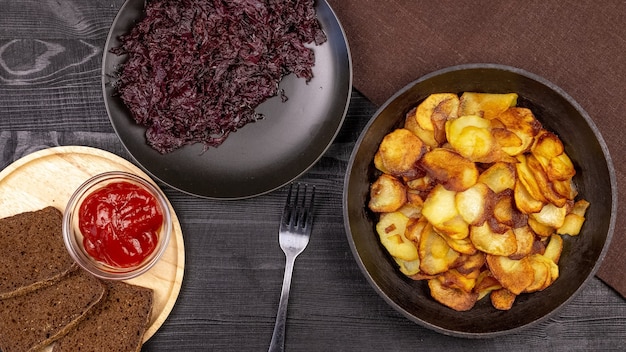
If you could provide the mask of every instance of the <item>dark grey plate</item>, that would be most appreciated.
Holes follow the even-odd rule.
[[[145,143],[145,127],[136,125],[124,103],[115,95],[111,84],[115,81],[115,72],[126,58],[109,53],[111,48],[119,46],[119,36],[128,32],[143,15],[144,0],[128,0],[121,8],[112,25],[104,49],[102,72],[102,83],[106,108],[112,124],[123,145],[144,170],[157,179],[183,192],[205,198],[228,199],[248,198],[269,192],[294,180],[315,164],[331,144],[343,123],[352,89],[352,68],[349,50],[344,32],[333,11],[325,1],[317,0],[316,7],[318,18],[328,38],[328,42],[314,48],[317,63],[313,69],[314,77],[308,84],[292,75],[285,77],[280,85],[284,90],[289,99],[284,104],[279,97],[272,98],[259,106],[257,111],[265,115],[265,119],[247,125],[230,135],[222,145],[204,152],[202,144],[187,146],[163,156]]]
[[[519,69],[500,65],[474,64],[453,67],[432,73],[411,83],[391,98],[376,112],[360,136],[350,159],[346,176],[343,201],[346,232],[354,256],[364,275],[380,296],[392,306],[411,320],[442,333],[455,336],[474,338],[492,337],[517,331],[547,318],[572,299],[598,269],[609,245],[614,230],[617,207],[617,187],[614,168],[606,145],[599,131],[589,116],[574,100],[558,87],[542,78]],[[372,162],[381,140],[389,132],[402,124],[406,113],[432,93],[445,92],[460,93],[465,91],[500,93],[515,92],[519,94],[518,105],[530,108],[546,128],[558,134],[577,169],[575,180],[580,196],[592,203],[586,214],[587,219],[580,234],[576,237],[564,236],[564,249],[559,263],[560,277],[544,291],[520,295],[510,311],[499,311],[493,308],[487,297],[468,312],[457,312],[442,305],[432,299],[425,281],[413,281],[402,274],[380,243],[374,227],[375,216],[367,210],[369,187],[377,175]]]

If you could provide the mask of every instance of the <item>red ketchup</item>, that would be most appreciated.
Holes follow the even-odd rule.
[[[129,182],[120,181],[112,183],[88,195],[81,204],[79,211],[79,228],[84,237],[83,244],[88,254],[97,260],[112,266],[124,268],[136,265],[140,263],[155,250],[163,220],[163,215],[156,198],[141,187]]]

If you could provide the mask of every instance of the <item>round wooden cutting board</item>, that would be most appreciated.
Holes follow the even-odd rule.
[[[63,146],[41,150],[28,155],[16,161],[0,172],[0,219],[23,212],[39,210],[48,206],[54,206],[63,212],[68,201],[74,191],[87,179],[99,173],[110,171],[126,171],[140,176],[153,182],[143,171],[128,161],[112,153],[95,148],[79,146]],[[149,326],[144,336],[144,342],[154,335],[169,315],[178,297],[183,279],[185,256],[181,225],[170,203],[173,224],[171,237],[168,247],[160,261],[147,273],[127,281],[132,284],[148,287],[154,290],[154,304]]]

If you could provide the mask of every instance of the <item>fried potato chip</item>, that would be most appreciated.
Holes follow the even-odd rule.
[[[515,106],[517,103],[518,94],[514,93],[497,94],[493,93],[485,93],[465,92],[461,95],[459,109],[459,116],[468,115],[479,115],[486,119],[491,119],[499,115],[510,107]]]
[[[408,180],[406,183],[407,187],[410,189],[418,191],[426,192],[430,191],[434,187],[436,183],[434,179],[427,175],[424,176],[416,179]]]
[[[457,115],[459,103],[459,98],[456,94],[450,93],[436,93],[428,96],[416,109],[415,118],[418,124],[423,130],[434,131],[437,123],[432,121],[445,121],[449,119],[455,119]]]
[[[477,181],[479,173],[474,163],[455,152],[451,150],[441,148],[437,148],[425,153],[421,159],[420,164],[427,174],[450,190],[457,191],[463,191],[474,185]]]
[[[565,217],[568,212],[566,206],[558,207],[552,203],[548,203],[543,206],[541,210],[537,213],[530,214],[531,219],[532,218],[541,224],[555,229],[561,227],[565,221]]]
[[[563,239],[558,235],[551,235],[548,243],[543,254],[544,257],[550,260],[556,264],[558,264],[563,248]]]
[[[494,255],[488,254],[486,258],[488,266],[493,275],[503,287],[509,290],[514,294],[518,295],[526,289],[534,280],[534,271],[527,256],[516,261],[505,256]]]
[[[456,193],[455,198],[456,207],[460,215],[466,223],[473,225],[480,225],[484,223],[486,219],[491,213],[492,204],[495,196],[486,184],[478,182],[476,184],[464,191]]]
[[[454,238],[436,229],[435,230],[446,242],[452,249],[459,253],[463,255],[470,255],[474,254],[478,251],[467,235],[462,238]],[[467,223],[465,226],[467,227]]]
[[[489,270],[485,270],[480,274],[475,286],[474,292],[478,293],[478,300],[480,300],[495,290],[501,289],[502,285],[494,278]]]
[[[478,182],[484,183],[486,185],[495,193],[499,193],[507,189],[514,190],[516,179],[516,173],[514,165],[510,163],[496,162],[479,175]]]
[[[417,275],[420,271],[419,267],[420,263],[420,261],[418,257],[417,259],[410,261],[408,261],[394,257],[394,261],[396,262],[398,266],[400,271],[407,276]]]
[[[499,310],[510,310],[517,296],[506,288],[503,288],[492,291],[490,295],[490,299],[493,307]]]
[[[444,234],[455,240],[461,240],[467,238],[469,234],[469,225],[462,219],[460,215],[456,215],[455,217],[442,223],[434,223],[432,224],[436,231],[441,234]]]
[[[546,130],[541,130],[537,135],[535,139],[534,143],[531,148],[531,153],[537,157],[542,157],[548,160],[554,157],[561,155],[564,151],[564,147],[560,139],[553,133]]]
[[[531,154],[526,158],[526,162],[529,170],[533,173],[534,178],[541,194],[545,197],[546,200],[555,205],[559,207],[564,206],[568,199],[558,193],[553,189],[553,185],[541,164],[535,156]]]
[[[496,118],[506,129],[514,133],[521,141],[521,145],[517,146],[512,146],[502,147],[502,149],[507,155],[515,156],[527,152],[531,147],[534,141],[535,136],[538,134],[542,127],[533,115],[532,111],[526,108],[516,107],[512,107],[499,114]]]
[[[524,185],[526,190],[530,195],[533,198],[543,203],[547,203],[548,201],[544,195],[535,177],[534,170],[531,169],[527,163],[528,159],[525,155],[518,155],[517,158],[519,162],[515,165],[519,181]]]
[[[450,269],[459,256],[459,253],[453,250],[440,235],[435,232],[429,223],[424,229],[421,235],[418,249],[420,261],[420,270],[424,273],[430,275],[434,275],[442,273]]]
[[[512,259],[519,259],[526,256],[530,255],[532,253],[535,240],[535,234],[530,227],[528,225],[521,227],[512,229],[515,235],[517,247],[517,251],[509,256]]]
[[[446,133],[447,139],[451,146],[455,150],[461,155],[471,161],[476,162],[488,163],[498,161],[501,157],[500,147],[491,132],[491,125],[490,121],[474,115],[465,115],[446,123]]]
[[[409,218],[398,212],[394,212],[390,213],[385,213],[381,214],[379,221],[376,226],[376,230],[379,235],[380,240],[382,244],[387,250],[391,256],[407,261],[411,261],[418,258],[418,253],[417,248],[405,235],[406,228]]]
[[[532,197],[528,191],[525,185],[518,179],[515,184],[514,191],[514,198],[516,207],[523,213],[528,214],[535,213],[540,211],[544,204],[544,203]]]
[[[486,261],[485,254],[479,251],[475,251],[475,253],[471,254],[461,254],[457,260],[455,267],[456,270],[463,274],[469,274],[481,269],[484,265]]]
[[[432,148],[435,148],[439,146],[439,142],[437,142],[435,138],[435,134],[434,130],[426,130],[421,127],[417,122],[416,117],[416,107],[406,114],[404,128],[412,132],[413,133],[424,142],[424,144]]]
[[[580,232],[584,223],[586,211],[589,206],[589,202],[585,200],[580,200],[575,202],[570,213],[566,215],[563,225],[556,230],[557,234],[566,234],[572,236],[577,236]]]
[[[585,218],[580,216],[576,214],[570,213],[565,216],[564,222],[562,226],[556,229],[556,233],[559,234],[564,235],[577,236],[580,232],[582,228]]]
[[[370,186],[370,200],[368,204],[371,211],[378,212],[393,212],[401,208],[407,201],[407,192],[404,183],[399,180],[395,177],[388,174],[383,174]]]
[[[541,237],[545,238],[549,237],[555,233],[555,229],[553,227],[547,226],[539,222],[534,218],[529,216],[528,220],[528,224],[534,233]]]
[[[472,292],[476,282],[476,280],[480,272],[479,269],[466,274],[461,273],[455,269],[451,269],[441,274],[440,279],[443,285],[452,288],[456,288],[468,293]]]
[[[466,311],[471,309],[475,304],[479,294],[470,291],[469,293],[457,288],[446,287],[438,278],[434,279],[428,280],[428,285],[430,289],[431,296],[437,301],[442,304],[457,311]]]
[[[503,256],[508,256],[514,254],[517,249],[517,243],[515,235],[513,231],[509,230],[502,234],[493,232],[489,224],[487,222],[480,226],[470,226],[470,239],[476,248],[488,254]]]
[[[571,213],[584,217],[588,208],[591,204],[589,202],[583,199],[581,199],[574,203],[574,204],[571,210]]]
[[[422,210],[422,214],[431,224],[442,224],[458,215],[458,212],[456,207],[455,198],[456,192],[447,190],[443,185],[439,184],[433,188],[433,189],[425,200]]]
[[[384,137],[379,147],[380,159],[383,168],[386,172],[399,177],[405,176],[408,177],[415,177],[419,174],[416,165],[424,153],[425,149],[423,142],[411,132],[405,129],[396,129]]]
[[[541,291],[548,287],[552,282],[551,270],[551,266],[556,264],[547,259],[542,255],[538,254],[534,254],[529,256],[529,260],[534,272],[534,277],[533,282],[523,291],[529,293],[534,292]]]
[[[410,218],[405,228],[405,237],[411,241],[418,245],[421,237],[421,234],[425,227],[429,224],[427,220],[423,217],[417,218]]]
[[[510,150],[515,150],[522,147],[523,143],[521,139],[514,133],[510,131],[503,127],[494,127],[496,126],[500,126],[501,122],[498,120],[492,120],[492,125],[491,132],[496,141],[500,147],[504,148],[508,148]]]
[[[555,181],[557,180],[564,181],[571,179],[576,173],[574,166],[571,160],[567,154],[564,153],[550,159],[546,172],[550,180]]]

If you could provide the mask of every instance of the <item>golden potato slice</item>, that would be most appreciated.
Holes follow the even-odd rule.
[[[530,214],[531,219],[532,218],[541,224],[555,229],[561,227],[565,221],[565,217],[568,212],[566,206],[558,207],[552,203],[548,203],[543,206],[541,210],[537,213]]]
[[[490,225],[486,222],[480,226],[470,226],[470,239],[476,248],[488,254],[504,256],[508,256],[514,254],[517,249],[517,243],[515,235],[513,231],[509,230],[502,234],[493,232]]]
[[[583,199],[581,199],[574,203],[572,210],[571,208],[571,213],[584,217],[589,206],[591,206],[589,202]]]
[[[413,133],[424,142],[424,144],[432,148],[435,148],[439,146],[439,142],[435,140],[434,130],[426,130],[421,127],[417,122],[416,117],[416,107],[406,114],[404,128],[412,132]]]
[[[452,150],[441,148],[436,148],[424,154],[420,162],[421,165],[428,175],[445,186],[447,189],[455,191],[462,191],[467,189],[476,183],[479,174],[475,164]]]
[[[425,152],[425,147],[422,141],[411,132],[405,129],[396,129],[384,137],[379,147],[380,158],[382,163],[382,167],[389,173],[395,176],[417,177],[418,171],[415,166]]]
[[[426,226],[421,234],[418,249],[420,261],[420,270],[427,275],[434,275],[442,273],[448,270],[455,262],[459,256],[459,253],[453,250],[440,235],[435,232],[430,224]]]
[[[426,175],[425,176],[407,181],[406,184],[408,188],[413,190],[425,192],[429,191],[434,187],[435,183],[435,182],[430,176]]]
[[[394,212],[392,213],[385,213],[381,214],[379,221],[376,226],[376,230],[379,235],[381,243],[387,250],[391,256],[408,261],[414,260],[418,258],[418,253],[417,248],[405,235],[406,228],[409,218],[398,212]]]
[[[488,254],[486,260],[489,268],[493,275],[503,287],[509,290],[514,294],[518,295],[526,289],[534,280],[534,271],[527,256],[516,261],[505,256],[501,256]]]
[[[377,169],[384,173],[389,174],[389,170],[384,166],[383,161],[380,150],[379,150],[375,153],[374,158],[374,165],[376,168]]]
[[[474,162],[490,163],[499,160],[502,155],[498,144],[495,138],[491,133],[490,129],[491,123],[487,120],[471,114],[466,116],[462,116],[455,120],[448,121],[446,125],[446,133],[447,139],[453,149],[466,158]]]
[[[368,204],[371,211],[378,212],[393,212],[401,208],[407,201],[407,195],[406,188],[403,182],[388,174],[383,174],[370,186],[370,200]]]
[[[514,198],[516,206],[522,213],[527,214],[535,213],[540,211],[544,204],[543,202],[533,198],[526,188],[522,182],[518,179],[515,184],[514,191]]]
[[[437,278],[428,281],[428,285],[430,289],[431,296],[440,303],[448,307],[457,311],[468,311],[474,306],[478,298],[478,294],[473,292],[469,293],[457,288],[451,288],[446,286]]]
[[[514,190],[516,179],[515,167],[510,163],[498,162],[492,165],[479,175],[478,181],[487,185],[494,193],[499,193],[507,189]]]
[[[457,263],[455,265],[456,270],[463,274],[469,274],[481,269],[484,265],[486,261],[484,252],[476,251],[472,254],[466,254],[462,253],[460,257],[457,259]]]
[[[469,255],[476,254],[477,250],[467,235],[463,238],[454,238],[440,231],[435,228],[435,230],[446,242],[452,249],[459,253],[463,255]]]
[[[463,130],[468,127],[475,127],[481,129],[489,131],[491,128],[491,122],[477,115],[461,115],[456,119],[447,121],[445,127],[446,134],[448,142],[453,145],[452,140],[458,140]]]
[[[425,227],[429,224],[426,218],[422,217],[418,218],[410,218],[406,225],[405,232],[405,237],[411,241],[418,245],[421,237],[421,234]]]
[[[554,181],[558,180],[563,181],[571,179],[576,173],[574,166],[571,160],[567,154],[563,153],[550,159],[546,172],[550,180]]]
[[[543,254],[544,257],[550,260],[556,264],[558,264],[563,247],[563,239],[558,235],[551,235],[548,243]]]
[[[543,203],[547,203],[548,201],[544,195],[535,177],[534,170],[531,169],[528,164],[528,158],[524,155],[518,155],[517,158],[519,162],[515,165],[518,177],[518,180],[520,180],[531,197]]]
[[[495,219],[500,223],[508,226],[509,227],[513,227],[518,224],[525,221],[520,220],[521,214],[515,209],[514,204],[513,196],[511,192],[504,192],[498,194],[495,199],[493,210],[493,215]]]
[[[496,290],[492,291],[490,295],[490,299],[493,307],[499,310],[510,310],[517,296],[513,293],[505,288],[503,288]]]
[[[455,196],[456,207],[460,215],[466,223],[473,225],[480,225],[485,222],[486,218],[491,212],[492,205],[495,195],[486,184],[479,182],[466,190],[458,193]]]
[[[458,215],[458,212],[456,207],[455,198],[456,192],[447,190],[443,185],[439,184],[433,188],[433,189],[425,200],[422,210],[422,215],[432,224],[442,224]]]
[[[548,226],[545,225],[540,223],[532,217],[528,217],[528,224],[534,233],[543,238],[545,238],[549,237],[555,233],[555,228]]]
[[[543,196],[551,203],[559,207],[564,206],[568,199],[554,191],[552,182],[549,179],[543,167],[536,157],[531,154],[526,158],[526,162],[529,170],[533,173],[534,178],[539,189]]]
[[[493,291],[502,288],[502,286],[493,276],[489,270],[485,270],[480,273],[478,277],[474,288],[474,292],[478,293],[478,300],[482,299]]]
[[[517,146],[509,146],[500,148],[507,154],[513,156],[517,156],[530,150],[536,136],[542,128],[541,124],[536,119],[531,111],[527,108],[511,107],[497,116],[497,120],[508,130],[514,133],[521,141],[521,145]]]
[[[472,291],[475,286],[477,278],[480,272],[479,270],[473,271],[469,273],[465,274],[461,273],[454,269],[450,269],[440,275],[440,282],[445,286],[452,288],[456,288],[468,293],[472,292]]]
[[[562,226],[556,229],[556,234],[575,236],[579,234],[585,220],[585,217],[582,217],[576,214],[570,213],[565,216],[565,220]]]
[[[417,275],[420,271],[419,267],[420,263],[420,262],[419,258],[416,259],[411,261],[407,261],[397,258],[394,257],[395,262],[398,264],[399,268],[400,271],[407,276]]]
[[[496,141],[500,147],[509,148],[510,150],[514,150],[522,147],[523,143],[521,139],[514,133],[510,131],[503,127],[493,127],[502,124],[497,120],[492,120],[492,125],[491,132]]]
[[[512,259],[519,259],[526,256],[530,255],[533,251],[533,247],[535,242],[535,234],[529,225],[513,229],[516,238],[517,248],[516,252],[509,256]]]
[[[550,260],[539,254],[534,254],[529,256],[529,260],[534,272],[534,277],[533,282],[523,291],[528,293],[540,291],[548,287],[552,283],[551,270],[551,264],[554,265]]]
[[[469,225],[464,221],[460,215],[456,215],[455,217],[442,223],[434,223],[432,224],[435,229],[438,233],[444,234],[455,240],[463,240],[469,236]]]
[[[570,178],[569,180],[562,180],[564,181],[554,180],[552,182],[552,186],[555,192],[565,198],[569,200],[573,200],[577,195],[577,191],[573,182]]]
[[[518,96],[516,93],[508,93],[504,94],[488,93],[465,92],[461,95],[459,109],[459,116],[468,115],[478,115],[487,119],[491,119],[497,116],[507,109],[516,105]]]
[[[450,93],[436,93],[428,96],[423,102],[419,104],[416,110],[416,116],[415,118],[418,124],[423,130],[434,131],[436,127],[432,120],[441,121],[439,120],[455,119],[457,115],[459,103],[459,98],[456,94]]]
[[[560,139],[553,133],[546,130],[541,130],[537,135],[535,139],[534,143],[531,148],[531,153],[537,157],[542,157],[548,160],[561,154],[565,151],[562,143]]]

